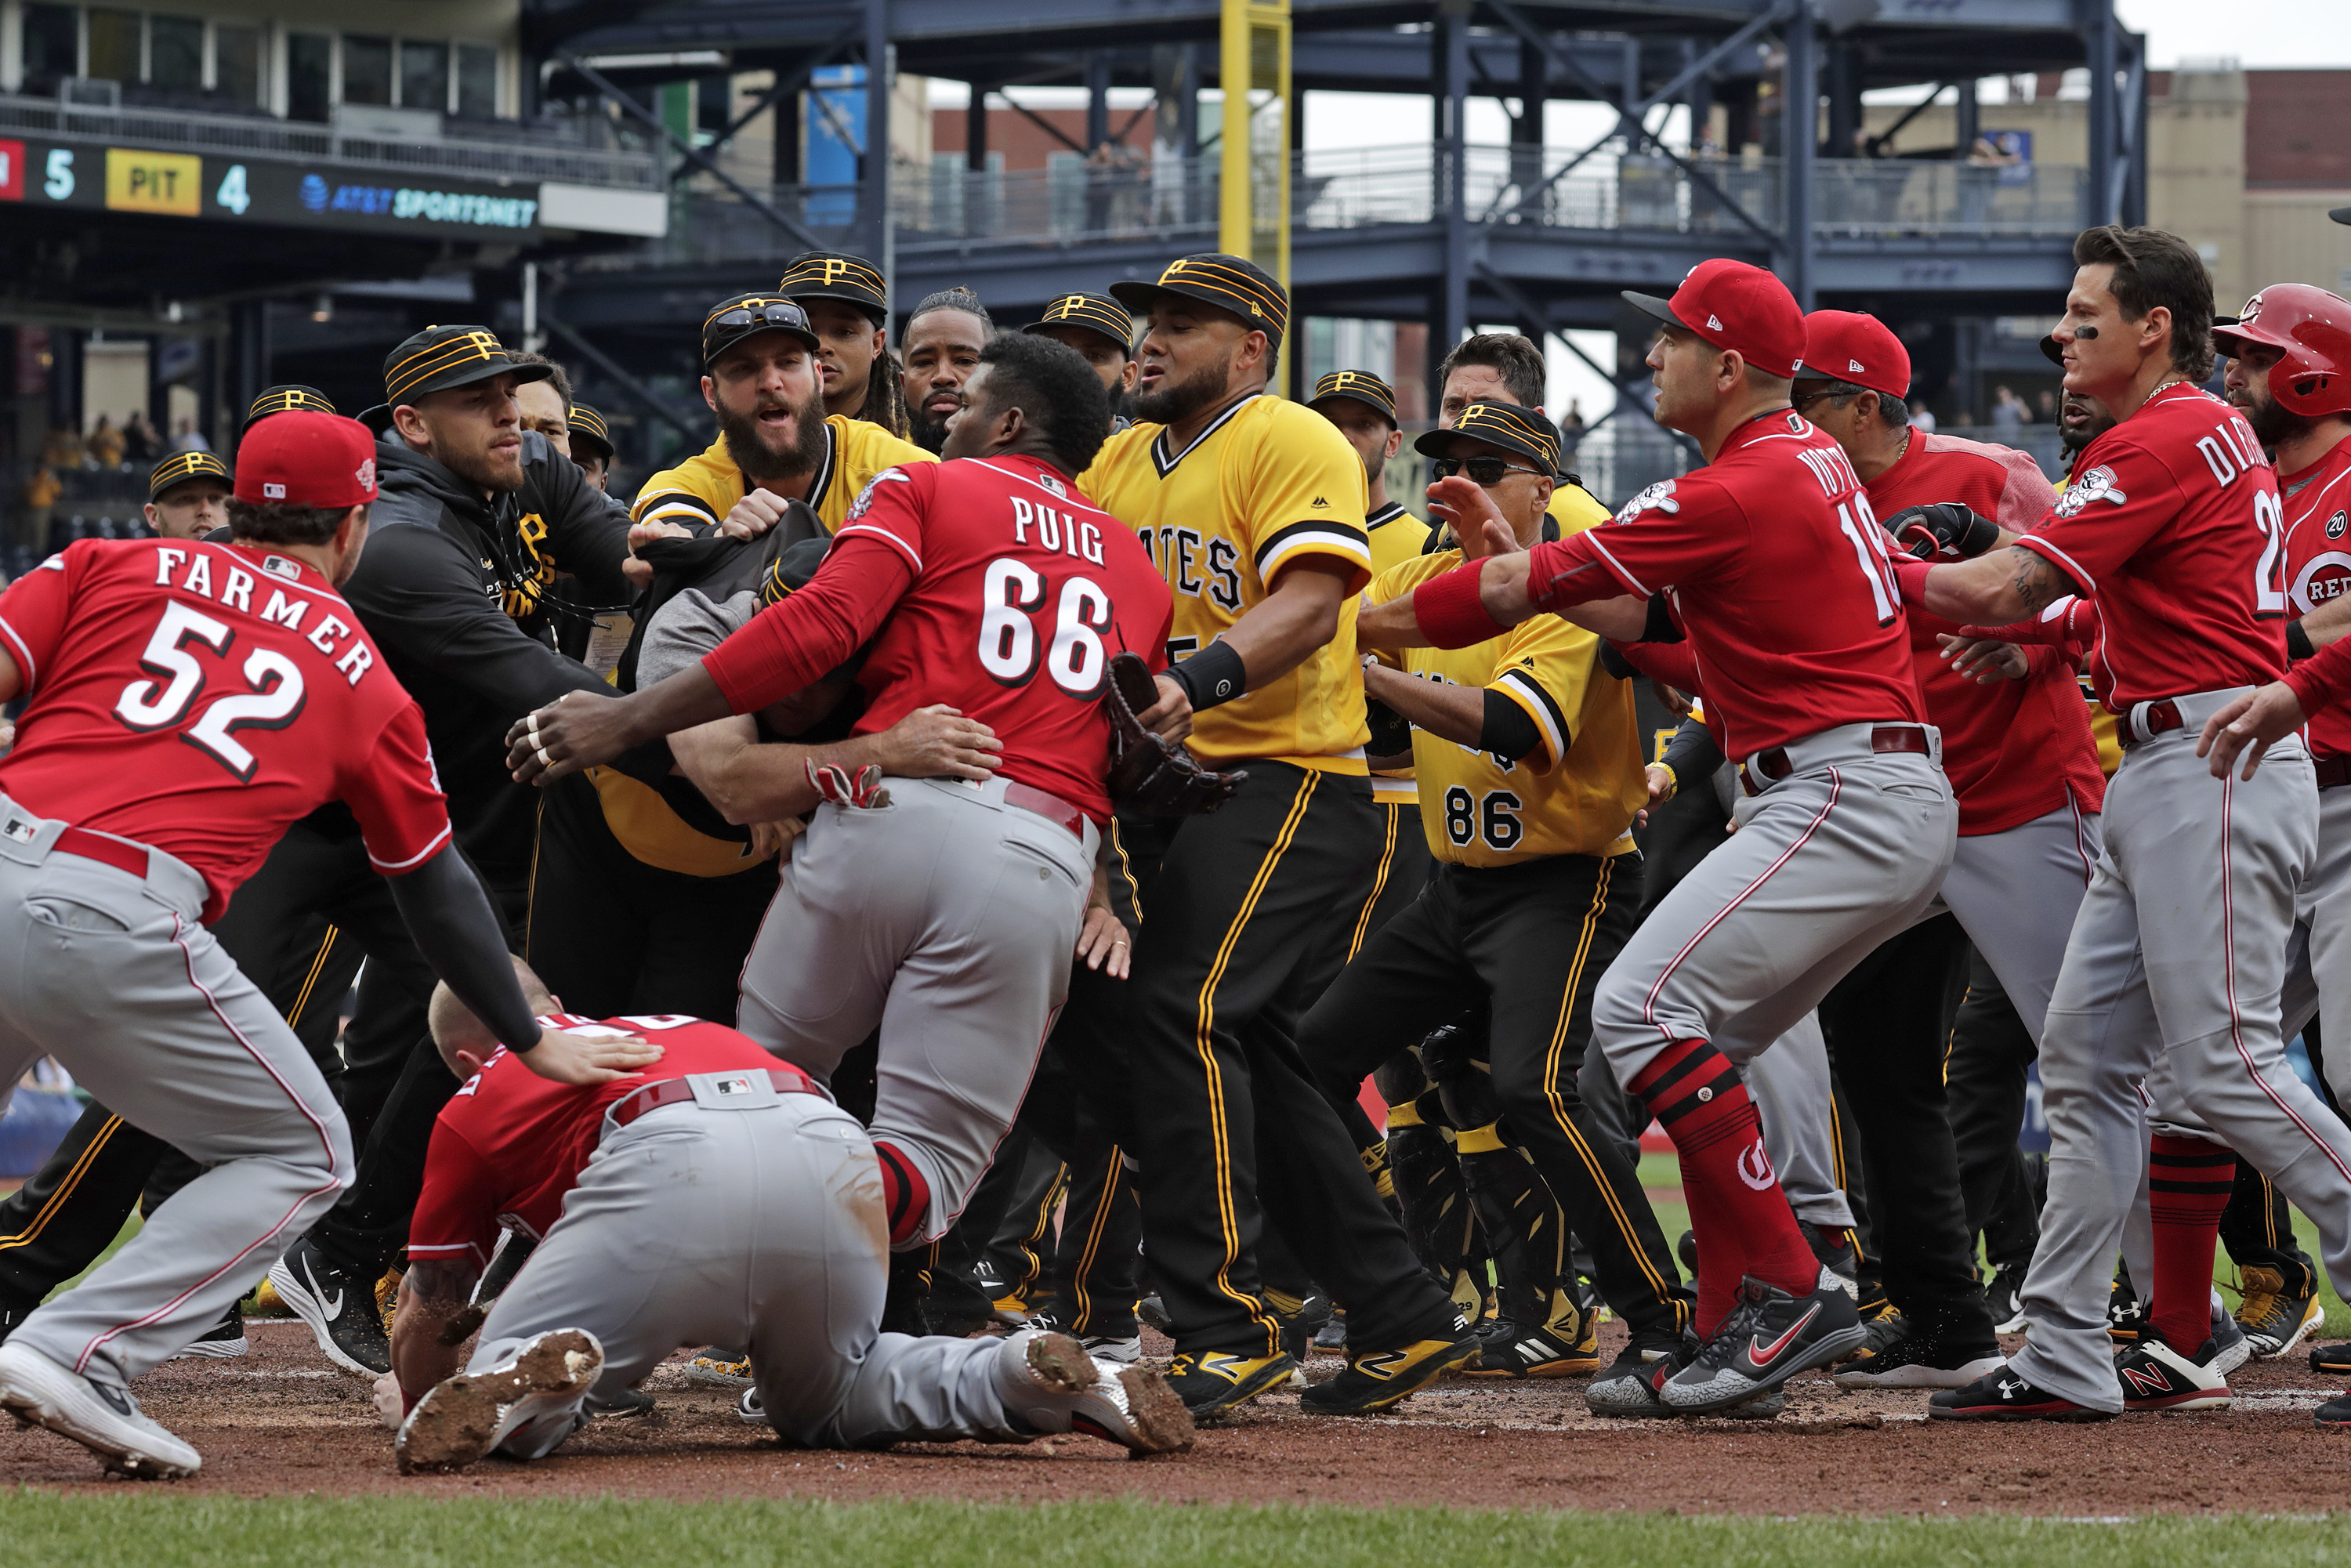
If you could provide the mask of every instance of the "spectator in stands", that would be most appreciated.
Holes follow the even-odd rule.
[[[173,444],[173,450],[183,452],[207,452],[211,450],[209,443],[198,428],[193,418],[183,418],[179,423],[179,433]]]
[[[524,383],[516,388],[516,399],[520,411],[522,430],[539,432],[559,453],[570,457],[569,413],[573,401],[573,386],[564,368],[540,352],[526,351],[512,355],[513,363],[546,365],[552,373],[546,380]]]
[[[21,541],[37,550],[44,545],[50,524],[54,507],[61,493],[62,486],[54,469],[44,465],[36,467],[26,480],[23,489],[24,526],[20,535]]]
[[[1925,434],[1932,434],[1937,428],[1936,417],[1923,398],[1913,398],[1909,403],[1912,426]]]
[[[2037,416],[2041,423],[2053,424],[2057,423],[2060,412],[2057,393],[2053,389],[2044,388],[2039,392],[2036,402]]]
[[[134,467],[152,464],[158,455],[159,438],[143,410],[134,410],[127,418],[122,427],[123,460]]]
[[[2022,424],[2030,422],[2031,414],[2027,406],[2007,385],[1996,386],[1994,402],[1991,413],[1991,422],[1996,431],[2006,433],[2000,438],[2004,441],[2011,440]]]
[[[89,434],[87,447],[89,458],[102,468],[117,468],[123,461],[125,442],[121,432],[113,426],[108,415],[102,413],[98,417]]]

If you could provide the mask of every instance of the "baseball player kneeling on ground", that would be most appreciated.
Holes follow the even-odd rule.
[[[496,1450],[517,1460],[546,1457],[588,1419],[587,1401],[632,1388],[680,1345],[747,1342],[756,1383],[738,1407],[746,1422],[769,1424],[786,1442],[810,1447],[878,1447],[903,1440],[1018,1441],[1075,1428],[1146,1453],[1187,1447],[1192,1423],[1159,1374],[1094,1362],[1067,1335],[1031,1332],[978,1340],[880,1333],[888,1248],[880,1172],[866,1132],[805,1074],[725,1025],[672,1015],[595,1021],[561,1015],[536,976],[517,960],[517,978],[551,1026],[587,1037],[652,1038],[665,1052],[656,1068],[598,1086],[549,1084],[520,1068],[445,987],[435,992],[429,1019],[435,1046],[463,1083],[434,1131],[392,1338],[393,1370],[377,1384],[379,1408],[400,1424],[394,1449],[403,1472],[453,1469]],[[469,1301],[502,1221],[542,1240],[493,1307],[462,1373],[457,1372]]]

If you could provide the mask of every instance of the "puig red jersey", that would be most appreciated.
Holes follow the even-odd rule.
[[[1943,656],[1937,637],[1960,629],[1912,603],[1906,611],[1913,667],[1931,722],[1942,731],[1944,766],[1958,800],[1961,836],[2000,832],[2056,810],[2070,797],[2085,811],[2101,810],[2105,782],[2074,670],[2054,647],[2029,646],[2027,676],[1984,685],[1959,674]],[[1913,429],[1902,457],[1866,486],[1872,507],[1882,520],[1913,506],[1957,501],[2019,533],[2040,520],[2056,502],[2053,489],[2029,455],[2012,449]]]
[[[548,1234],[601,1139],[605,1109],[652,1082],[701,1073],[751,1070],[805,1076],[732,1028],[682,1015],[628,1016],[601,1021],[558,1013],[538,1019],[544,1026],[585,1035],[631,1035],[651,1039],[664,1048],[664,1058],[648,1069],[597,1085],[569,1085],[543,1079],[501,1047],[441,1110],[431,1137],[423,1186],[408,1234],[410,1258],[458,1259],[470,1255],[476,1267],[486,1266],[501,1224],[512,1223],[535,1239]]]
[[[1159,668],[1174,610],[1171,592],[1132,531],[1083,499],[1058,470],[1032,458],[1003,455],[887,469],[855,501],[822,567],[807,585],[765,611],[704,660],[737,713],[750,711],[810,683],[873,639],[857,679],[872,698],[856,732],[879,732],[919,707],[946,703],[996,731],[1008,778],[1061,798],[1101,821],[1108,818],[1109,724],[1100,708],[1109,655],[1131,650]]]
[[[2093,670],[2108,707],[2120,714],[2135,703],[2273,681],[2284,671],[2283,619],[2287,612],[2283,513],[2273,470],[2241,413],[2199,389],[2180,383],[2156,393],[2137,412],[2094,440],[2076,461],[2074,480],[2049,513],[2019,544],[2049,559],[2097,601],[2104,632]]]
[[[414,869],[446,843],[451,831],[417,706],[379,660],[352,608],[311,568],[264,546],[162,540],[76,542],[0,594],[0,636],[31,694],[12,752],[0,763],[0,789],[33,811],[166,852],[203,875],[209,890],[202,919],[214,921],[290,824],[331,799],[345,801],[360,823],[372,864],[386,875]]]
[[[1625,506],[1614,522],[1534,548],[1528,589],[1537,607],[1551,611],[1593,600],[1665,591],[1687,635],[1709,713],[1720,719],[1725,754],[1735,760],[1839,726],[1865,722],[1925,722],[1926,710],[1916,683],[1886,537],[1846,456],[1832,439],[1788,409],[1759,416],[1734,434],[1707,466],[1651,486]]]
[[[2351,592],[2351,440],[2341,441],[2320,461],[2294,475],[2279,476],[2284,513],[2287,591],[2291,616],[2303,617]],[[2313,750],[2322,756],[2351,755],[2351,714],[2339,707],[2326,707],[2312,713],[2306,733]]]

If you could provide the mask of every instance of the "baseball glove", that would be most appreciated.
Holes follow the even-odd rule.
[[[1950,502],[1909,507],[1896,514],[1884,525],[1907,553],[1919,559],[1967,559],[1981,555],[1997,544],[2000,525],[1973,512],[1963,503]]]
[[[1113,730],[1113,757],[1109,780],[1110,792],[1115,804],[1147,816],[1178,816],[1211,813],[1219,808],[1247,779],[1246,771],[1219,772],[1207,769],[1180,744],[1170,744],[1144,727],[1135,716],[1158,702],[1156,682],[1144,662],[1132,652],[1121,652],[1110,659],[1108,688],[1102,701]]]

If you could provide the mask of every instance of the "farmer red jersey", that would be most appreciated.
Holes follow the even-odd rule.
[[[429,1143],[427,1163],[409,1235],[410,1258],[459,1260],[470,1256],[476,1268],[486,1265],[501,1222],[512,1221],[535,1239],[547,1235],[600,1141],[606,1108],[651,1083],[701,1073],[749,1071],[803,1075],[731,1028],[681,1015],[629,1016],[599,1021],[557,1013],[538,1021],[572,1033],[635,1035],[655,1040],[665,1051],[662,1061],[639,1072],[597,1085],[568,1085],[543,1079],[501,1047],[441,1110]]]
[[[2323,459],[2291,476],[2280,476],[2286,529],[2286,578],[2291,616],[2304,616],[2351,592],[2351,439],[2338,443]],[[2324,756],[2351,754],[2351,714],[2336,706],[2311,712],[2307,734],[2314,751]]]
[[[265,547],[171,540],[82,541],[44,562],[0,594],[0,643],[18,664],[30,697],[13,750],[0,765],[0,789],[31,810],[162,851],[201,873],[209,890],[202,918],[211,923],[292,822],[331,799],[347,802],[361,827],[372,864],[388,875],[413,870],[445,844],[451,831],[417,706],[379,660],[354,612],[313,569]]]
[[[2199,390],[2182,383],[2157,392],[2134,414],[2098,436],[2080,456],[2068,491],[2020,545],[2044,556],[2097,600],[2104,632],[2093,666],[2105,701],[2118,714],[2134,703],[2273,681],[2285,668],[2283,617],[2287,613],[2281,507],[2273,471],[2241,414]]]
[[[1643,491],[1609,524],[1534,548],[1528,589],[1538,608],[1554,610],[1593,600],[1666,591],[1689,644],[1708,708],[1723,724],[1725,754],[1736,759],[1838,726],[1862,722],[1924,722],[1926,710],[1916,684],[1885,539],[1848,460],[1834,440],[1784,408],[1759,417],[1736,431],[1708,465]]]
[[[2029,647],[2027,676],[1983,685],[1955,673],[1936,638],[1959,629],[1912,603],[1907,614],[1913,668],[1931,721],[1942,731],[1944,766],[1959,801],[1961,835],[1996,833],[2056,810],[2070,797],[2085,811],[2101,809],[2105,782],[2074,670],[2054,647]],[[2022,531],[2047,514],[2056,497],[2029,455],[2008,448],[1913,429],[1901,458],[1866,486],[1872,507],[1882,520],[1913,506],[1956,501],[2014,531]]]
[[[1170,591],[1131,530],[1083,499],[1060,472],[1033,458],[1004,455],[887,469],[852,506],[822,567],[805,587],[763,612],[704,661],[736,713],[748,712],[811,683],[873,638],[858,679],[873,700],[856,726],[859,734],[881,731],[918,707],[945,703],[993,728],[1003,751],[1002,773],[1106,821],[1111,728],[1099,706],[1109,655],[1130,650],[1160,666],[1174,610]]]

